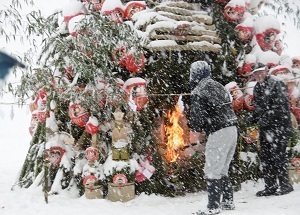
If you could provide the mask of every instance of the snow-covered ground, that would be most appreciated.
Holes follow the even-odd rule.
[[[0,106],[0,192],[0,215],[48,215],[53,214],[57,215],[80,214],[91,214],[116,215],[124,214],[129,215],[138,215],[142,214],[147,215],[181,215],[194,213],[200,209],[206,207],[207,201],[207,195],[205,191],[187,195],[182,197],[169,198],[155,195],[147,195],[143,194],[128,202],[123,203],[119,202],[112,202],[106,199],[89,200],[84,196],[77,198],[70,197],[69,193],[62,193],[59,195],[49,197],[49,203],[45,204],[43,193],[41,188],[29,189],[20,189],[16,187],[13,192],[11,189],[15,182],[19,171],[23,165],[31,137],[28,130],[28,126],[30,122],[30,115],[28,107],[18,108],[14,106],[14,118],[11,119],[11,106]],[[255,193],[264,187],[261,181],[259,183],[249,182],[242,185],[241,191],[235,193],[235,198],[236,210],[232,211],[223,211],[222,214],[233,215],[300,215],[300,184],[294,184],[295,191],[287,195],[282,196],[256,197]]]
[[[84,215],[89,214],[118,215],[124,214],[129,215],[141,214],[148,215],[181,215],[194,213],[200,209],[206,207],[207,201],[207,195],[205,191],[187,195],[182,197],[168,198],[160,196],[143,194],[130,201],[125,203],[117,202],[111,202],[107,199],[93,200],[87,199],[83,196],[79,198],[73,198],[67,193],[49,197],[49,203],[45,204],[43,193],[40,187],[33,189],[20,189],[15,187],[14,191],[10,190],[17,180],[17,175],[23,164],[29,145],[31,137],[28,130],[31,115],[27,105],[22,108],[15,106],[1,104],[3,102],[12,102],[11,96],[6,96],[0,98],[0,215],[48,215],[52,214],[59,215],[80,214]],[[294,184],[295,191],[287,195],[282,196],[260,197],[256,197],[255,193],[263,188],[263,184],[261,180],[259,183],[248,182],[243,184],[241,191],[235,193],[235,198],[236,210],[232,211],[223,211],[222,214],[243,215],[300,215],[300,184]],[[288,53],[292,57],[300,54],[299,44],[296,44],[298,40],[299,30],[294,28],[287,36],[285,41],[287,44]],[[45,8],[49,10],[49,4],[54,5],[62,0],[54,0],[47,3],[44,1],[38,8]],[[7,50],[12,52],[21,47],[11,46],[6,46]],[[9,0],[0,0],[4,2],[9,2]]]

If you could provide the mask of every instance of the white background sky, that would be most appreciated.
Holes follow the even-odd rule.
[[[171,198],[165,198],[153,195],[152,196],[142,195],[127,203],[113,203],[106,200],[88,200],[83,197],[76,199],[72,199],[66,194],[62,194],[58,196],[51,196],[49,199],[50,203],[46,205],[43,199],[43,195],[40,189],[23,190],[11,191],[10,188],[15,181],[17,174],[23,163],[28,149],[31,137],[28,130],[31,115],[27,106],[21,109],[16,106],[6,105],[0,105],[0,212],[1,215],[33,215],[37,214],[42,215],[54,214],[58,215],[77,214],[101,214],[118,215],[122,214],[139,215],[141,214],[146,215],[178,215],[191,214],[201,208],[205,208],[207,201],[207,196],[205,192],[190,194],[185,197]],[[235,194],[236,210],[222,212],[222,214],[243,215],[251,215],[255,214],[260,215],[299,215],[300,211],[299,207],[300,203],[300,184],[293,185],[296,191],[286,196],[261,198],[255,197],[255,193],[264,186],[261,182],[257,184],[250,183],[243,185],[243,189]],[[287,45],[286,54],[293,56],[300,56],[300,31],[293,26],[289,21],[287,27],[287,36],[284,40]],[[45,10],[49,14],[62,4],[66,0],[38,0],[36,2],[40,9]],[[0,48],[4,47],[9,52],[22,52],[26,45],[21,46],[17,43],[4,44],[0,39]],[[12,98],[6,95],[0,99],[0,102],[11,102]],[[1,0],[0,7],[2,10],[2,4],[10,1],[8,0]],[[12,74],[9,79],[14,81],[15,77]]]

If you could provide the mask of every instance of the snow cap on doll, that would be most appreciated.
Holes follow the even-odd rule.
[[[200,81],[205,78],[210,76],[211,74],[211,69],[207,62],[203,61],[197,61],[193,63],[192,62],[190,69],[190,87],[192,91]]]

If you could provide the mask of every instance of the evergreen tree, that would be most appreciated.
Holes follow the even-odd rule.
[[[92,4],[87,1],[75,1],[70,2],[69,7],[46,18],[38,12],[32,12],[27,15],[28,24],[25,28],[25,36],[42,35],[42,45],[37,45],[35,40],[31,40],[35,48],[40,49],[36,67],[28,55],[23,61],[32,66],[22,75],[21,84],[15,88],[9,85],[11,91],[20,99],[20,103],[33,96],[30,106],[33,118],[33,136],[30,147],[19,177],[18,186],[25,187],[42,184],[46,195],[58,193],[64,189],[76,189],[81,196],[85,191],[88,179],[95,177],[94,188],[100,184],[103,188],[104,195],[107,195],[108,183],[113,182],[115,175],[124,174],[129,182],[135,182],[136,193],[158,193],[169,196],[179,195],[200,190],[205,186],[203,170],[203,155],[191,146],[177,148],[173,152],[178,153],[181,158],[171,162],[166,156],[166,140],[168,136],[165,132],[165,127],[174,125],[169,116],[176,111],[176,105],[183,103],[183,116],[180,122],[182,127],[188,127],[189,109],[189,67],[195,60],[207,60],[212,66],[213,77],[224,85],[235,81],[241,89],[250,81],[239,73],[240,64],[246,61],[246,56],[253,51],[249,41],[242,41],[238,36],[235,29],[242,19],[230,20],[223,13],[229,1],[196,1],[165,3],[154,2],[140,3],[141,14],[146,8],[152,12],[160,11],[164,16],[157,15],[147,23],[142,23],[136,18],[123,15],[117,7],[111,8],[107,5]],[[260,178],[259,163],[253,164],[249,157],[240,161],[241,152],[254,153],[258,150],[254,140],[248,145],[243,137],[249,134],[247,129],[242,126],[245,119],[252,113],[248,109],[242,108],[237,110],[241,126],[239,130],[240,136],[235,158],[232,163],[231,174],[234,184],[238,187],[242,181]],[[113,113],[119,107],[125,114],[124,119],[131,130],[129,149],[130,159],[126,159],[125,165],[122,161],[111,162],[112,145]],[[197,15],[193,17],[193,10],[199,4],[205,19],[201,21],[205,30],[194,29],[185,23],[201,19]],[[21,29],[21,18],[16,9],[0,12],[0,17],[11,16],[15,18],[14,30]],[[281,12],[283,7],[294,15],[300,11],[293,8],[292,13],[290,5],[275,1],[266,5]],[[183,24],[171,30],[166,27],[156,28],[155,23],[169,20],[177,24],[183,20]],[[163,46],[148,46],[160,38],[175,40],[177,45]],[[146,82],[148,93],[141,96],[138,101],[135,96],[143,89]],[[209,46],[201,46],[197,43],[188,44],[188,42],[208,42]],[[149,37],[147,26],[152,26],[154,34]],[[130,1],[114,2],[128,7]],[[9,35],[2,27],[0,33],[9,39]],[[19,1],[14,1],[13,8],[21,7]],[[90,148],[96,159],[87,156]],[[205,34],[212,33],[208,39],[198,32]],[[136,111],[140,101],[143,107]],[[131,83],[135,87],[126,89]],[[118,164],[123,164],[122,168],[118,168]]]

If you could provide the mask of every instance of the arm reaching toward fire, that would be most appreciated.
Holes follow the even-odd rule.
[[[198,132],[190,131],[189,135],[190,137],[189,136],[190,143],[203,142],[206,138],[206,134],[203,132]]]

